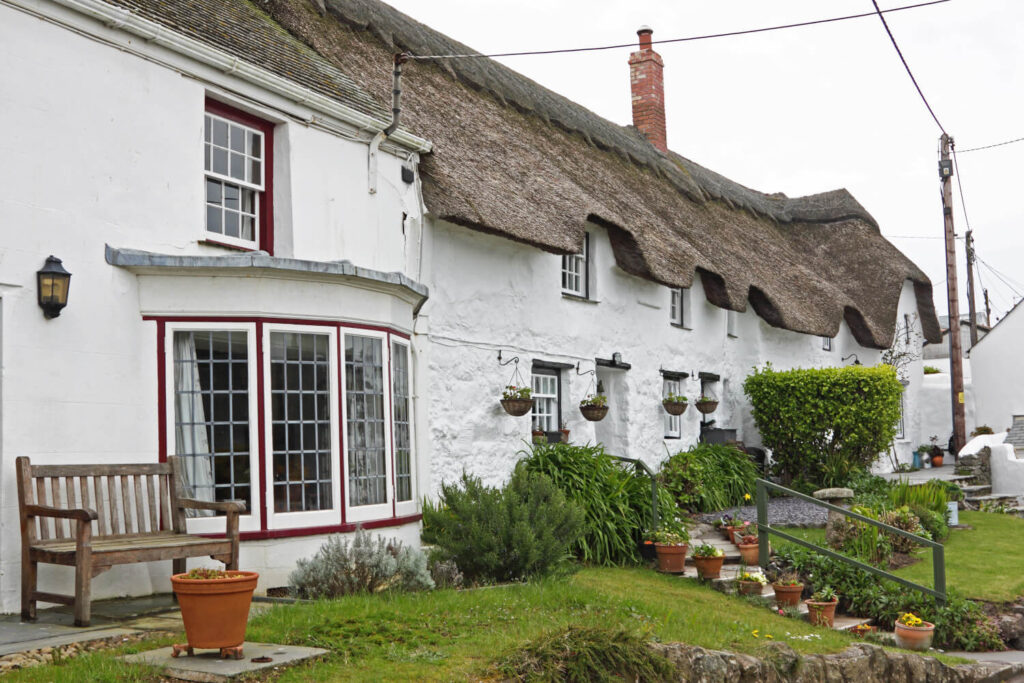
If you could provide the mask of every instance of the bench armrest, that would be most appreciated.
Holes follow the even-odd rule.
[[[245,512],[246,507],[244,501],[205,501],[194,499],[184,498],[180,498],[177,503],[179,508],[186,509],[202,509],[226,512],[232,512],[241,513]]]
[[[64,519],[72,519],[87,522],[93,521],[98,519],[97,513],[91,509],[82,508],[78,509],[58,508],[50,506],[38,505],[27,505],[25,508],[25,513],[27,517],[48,517]]]

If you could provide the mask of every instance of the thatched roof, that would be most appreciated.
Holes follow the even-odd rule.
[[[403,79],[403,125],[433,143],[435,150],[421,161],[424,199],[432,214],[447,221],[561,253],[579,251],[587,222],[607,227],[619,266],[632,274],[670,286],[689,286],[698,275],[712,304],[742,312],[749,305],[770,324],[803,333],[834,336],[845,319],[860,344],[884,349],[892,340],[901,288],[907,279],[913,280],[926,340],[939,339],[929,279],[881,235],[872,217],[844,190],[794,199],[752,191],[676,154],[662,155],[630,126],[618,126],[490,59],[408,62]],[[390,101],[392,53],[403,51],[420,54],[464,53],[473,51],[376,0],[260,0],[260,6],[285,30],[277,39],[265,27],[260,35],[273,43],[251,56],[267,68],[298,78],[303,66],[290,57],[297,36],[316,52],[302,55],[317,73],[302,82],[312,89],[366,106],[364,92],[382,103]],[[175,4],[152,0],[106,0],[132,9],[143,7],[154,16],[166,15],[168,3],[197,17],[209,23],[211,6],[220,24],[254,12],[246,0],[180,0]],[[348,79],[341,85],[332,82],[334,69]],[[237,26],[212,33],[213,37],[239,30]]]

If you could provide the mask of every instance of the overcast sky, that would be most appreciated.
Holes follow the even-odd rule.
[[[947,311],[941,205],[937,169],[938,129],[916,93],[877,16],[760,34],[655,46],[664,59],[668,140],[671,149],[753,189],[796,196],[846,187],[877,220],[884,234],[931,277],[940,315]],[[651,25],[656,40],[762,27],[872,11],[871,0],[667,0],[626,2],[621,0],[389,0],[394,7],[483,53],[627,43],[636,39],[636,28]],[[891,30],[942,124],[961,150],[1024,136],[1024,3],[1019,0],[952,0],[947,3],[885,15]],[[981,264],[981,279],[992,298],[993,324],[1020,296],[1024,291],[1021,179],[1024,148],[1024,142],[959,156],[965,200]],[[502,58],[501,62],[618,124],[631,123],[627,49],[575,54]],[[962,313],[966,313],[965,257],[961,240],[957,246]],[[954,183],[955,217],[958,235],[965,231],[961,202]],[[884,0],[883,9],[916,2]],[[1010,281],[1007,285],[985,263]],[[984,310],[978,286],[978,309]]]

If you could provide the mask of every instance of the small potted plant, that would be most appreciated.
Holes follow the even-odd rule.
[[[698,572],[699,578],[704,579],[715,579],[719,578],[721,569],[725,558],[725,554],[723,550],[712,545],[708,544],[703,544],[694,548],[692,555],[694,563]]]
[[[702,395],[695,403],[697,410],[704,414],[709,414],[713,412],[717,409],[719,403],[717,399]]]
[[[736,544],[739,549],[742,563],[748,565],[757,565],[759,562],[759,540],[757,535],[753,533],[749,533],[750,529],[744,529],[742,537],[738,532],[736,536]]]
[[[662,404],[666,412],[673,416],[677,416],[683,414],[688,406],[688,400],[686,396],[677,394],[671,392],[663,399]]]
[[[538,444],[542,444],[548,442],[547,432],[535,425],[532,430],[532,437],[533,443]]]
[[[930,437],[930,445],[929,450],[930,460],[932,467],[940,467],[943,465],[944,457],[942,449],[938,445],[938,437],[934,435]]]
[[[731,541],[731,532],[729,530],[733,523],[732,515],[727,513],[720,516],[715,525],[724,536],[726,539]]]
[[[258,581],[258,573],[250,571],[224,570],[197,568],[171,577],[171,583],[179,604],[188,644],[174,645],[171,655],[176,657],[183,652],[193,654],[193,648],[210,649],[219,649],[222,657],[242,658],[242,648],[252,596]]]
[[[931,646],[934,634],[934,624],[925,621],[912,613],[904,613],[895,623],[895,638],[897,646],[903,649],[918,651],[927,651]]]
[[[864,639],[867,634],[877,632],[877,626],[862,623],[851,627],[848,631],[856,637]]]
[[[733,524],[728,527],[729,537],[730,541],[738,545],[738,540],[742,538],[742,536],[746,535],[751,523],[750,521],[740,521],[737,516],[733,520]]]
[[[792,607],[798,606],[803,589],[803,584],[795,572],[785,572],[772,584],[775,595],[776,604],[779,608]]]
[[[531,411],[533,405],[531,388],[512,385],[507,385],[504,390],[500,402],[505,411],[512,416],[521,416],[525,415]]]
[[[567,423],[563,421],[560,426],[561,442],[568,443],[569,441],[570,430],[567,427]]]
[[[660,571],[670,573],[681,573],[685,571],[685,560],[688,549],[689,536],[686,530],[681,528],[674,530],[662,529],[649,534],[647,540],[652,541],[655,547]]]
[[[740,595],[761,595],[764,587],[767,583],[766,577],[760,572],[751,573],[744,568],[741,572],[738,578],[738,591]]]
[[[603,394],[591,394],[580,401],[580,413],[589,421],[600,421],[607,415],[609,408],[607,404],[607,396]]]
[[[830,628],[833,627],[836,608],[838,601],[838,596],[835,590],[829,586],[824,586],[815,592],[805,603],[808,607],[808,617],[811,624],[825,626]]]

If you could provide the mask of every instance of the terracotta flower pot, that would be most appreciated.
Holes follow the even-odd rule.
[[[526,399],[514,398],[512,399],[501,399],[500,402],[505,411],[512,416],[521,416],[525,415],[531,411],[533,404],[532,399]]]
[[[189,648],[211,649],[236,647],[243,644],[251,601],[259,576],[255,571],[228,571],[229,577],[222,579],[185,579],[186,574],[178,574],[171,577],[173,589],[178,599]]]
[[[702,402],[697,402],[695,403],[697,410],[704,414],[709,414],[713,412],[717,409],[719,402],[717,401],[706,401]]]
[[[903,649],[918,651],[927,651],[931,646],[934,634],[934,624],[925,621],[922,626],[916,627],[911,627],[896,622],[894,633],[897,646]]]
[[[751,544],[739,543],[738,546],[743,564],[751,566],[758,565],[759,563],[759,543],[756,542]]]
[[[672,545],[655,543],[660,571],[671,573],[682,573],[685,569],[685,561],[688,549],[688,545]]]
[[[836,608],[838,600],[830,602],[819,602],[808,599],[804,601],[808,608],[808,618],[811,624],[824,626],[833,627]]]
[[[667,413],[671,415],[676,416],[683,414],[686,410],[688,406],[688,402],[663,402],[663,406]]]
[[[789,585],[773,584],[773,591],[774,589],[776,603],[778,607],[796,607],[799,603],[803,589],[803,584],[793,585]]]
[[[701,579],[715,579],[719,578],[721,569],[725,559],[724,555],[715,557],[693,557],[693,561],[696,568]]]
[[[740,595],[762,595],[764,585],[757,581],[750,581],[738,580],[738,591]]]
[[[745,528],[742,526],[727,526],[728,533],[728,537],[731,542],[735,544],[738,538],[738,534]]]
[[[931,463],[932,467],[941,467],[943,464],[944,456],[940,455],[936,456],[934,454],[931,458]]]
[[[596,405],[586,405],[580,407],[580,411],[584,418],[590,421],[601,421],[607,414],[610,408],[606,405],[602,406]]]

